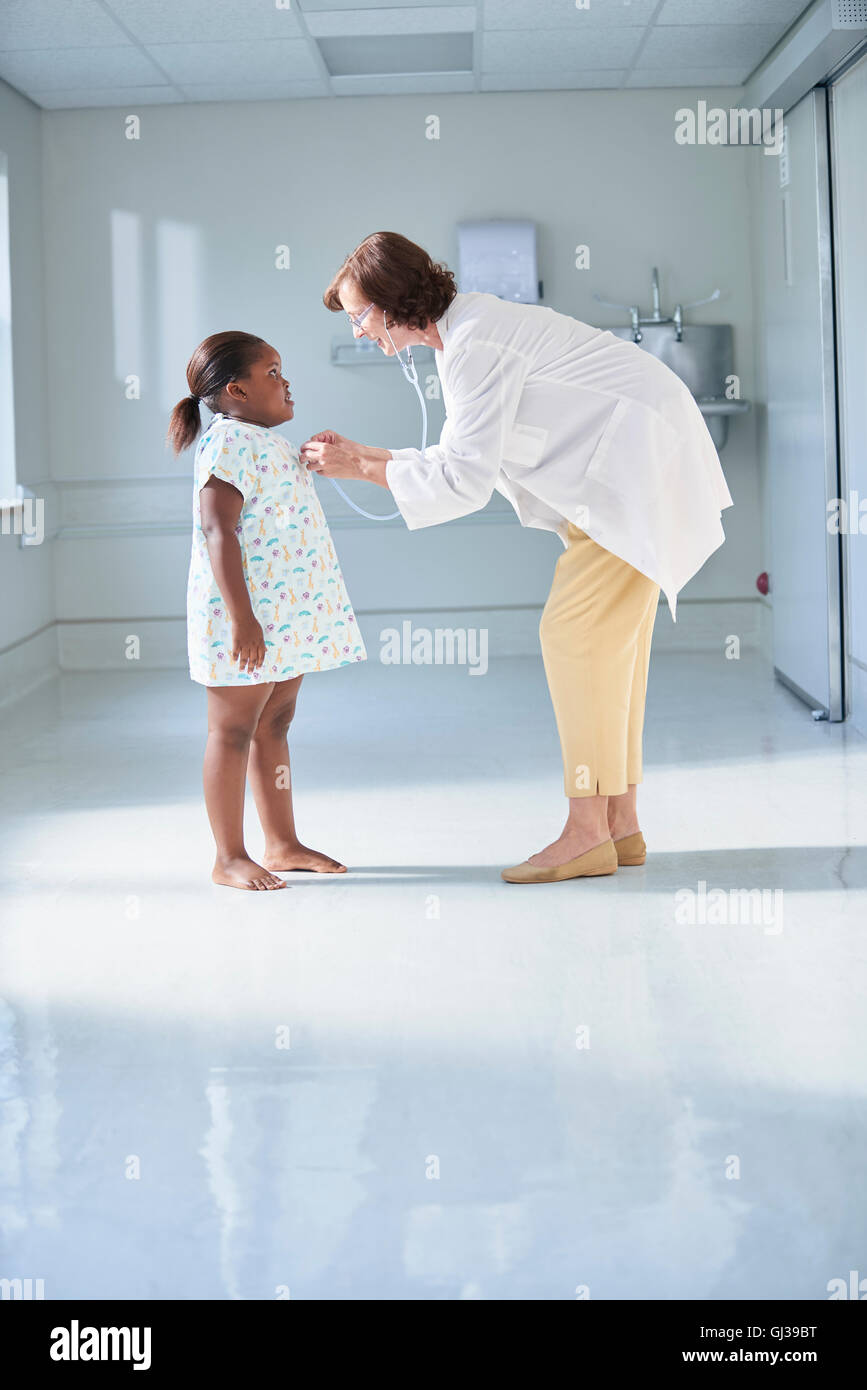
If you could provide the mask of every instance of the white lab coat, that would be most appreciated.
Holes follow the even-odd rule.
[[[459,293],[437,324],[444,347],[435,354],[447,414],[439,444],[425,450],[397,449],[386,465],[386,481],[410,530],[441,523],[483,508],[495,488],[510,501],[523,525],[556,531],[566,546],[569,521],[660,585],[675,620],[677,594],[725,539],[720,513],[733,503],[709,431],[690,390],[674,372],[639,346],[546,307],[511,303],[485,293]]]

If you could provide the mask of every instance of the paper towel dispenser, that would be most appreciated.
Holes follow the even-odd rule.
[[[539,303],[542,288],[538,278],[536,225],[533,221],[487,220],[458,223],[458,241],[459,285],[462,292],[487,292],[506,300],[523,303]]]

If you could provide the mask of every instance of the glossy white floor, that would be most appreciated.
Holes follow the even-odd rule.
[[[299,828],[306,840],[354,866],[346,878],[296,877],[288,891],[250,895],[210,885],[210,839],[199,792],[205,694],[181,673],[67,676],[2,713],[2,1101],[0,1277],[44,1279],[45,1298],[372,1299],[573,1299],[585,1287],[591,1298],[827,1298],[827,1281],[865,1273],[865,920],[867,916],[867,743],[847,727],[816,723],[759,661],[657,654],[652,661],[641,819],[651,853],[646,866],[602,879],[531,888],[503,884],[498,873],[557,835],[564,808],[554,727],[539,661],[495,661],[484,678],[460,668],[360,666],[306,678],[293,738]],[[261,847],[251,806],[249,848]]]

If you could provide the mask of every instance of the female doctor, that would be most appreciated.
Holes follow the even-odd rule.
[[[725,539],[719,514],[733,502],[704,419],[687,386],[666,366],[634,344],[548,308],[503,301],[491,294],[457,292],[453,274],[415,244],[394,232],[369,235],[345,260],[323,296],[328,309],[347,312],[355,332],[373,340],[387,356],[417,343],[433,347],[447,414],[439,444],[420,450],[372,448],[325,430],[303,444],[301,454],[311,470],[334,478],[372,481],[390,490],[410,530],[445,522],[484,507],[495,488],[511,502],[522,525],[556,531],[564,545],[540,623],[542,655],[562,749],[568,815],[560,838],[501,876],[510,883],[539,883],[614,873],[620,865],[642,865],[647,851],[637,818],[636,789],[642,778],[642,735],[651,638],[661,588],[675,620],[677,593]]]

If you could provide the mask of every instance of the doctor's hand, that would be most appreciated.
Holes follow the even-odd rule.
[[[347,445],[353,443],[349,439],[332,430],[324,430],[310,437],[301,448],[302,453],[308,444],[316,442]]]
[[[363,446],[332,431],[323,431],[309,438],[300,448],[300,456],[310,472],[320,473],[325,476],[348,479],[363,479],[367,476],[362,465]]]
[[[392,457],[390,450],[365,446],[330,431],[324,431],[313,436],[301,446],[299,453],[309,472],[321,474],[327,477],[370,481],[387,489],[386,465]]]

